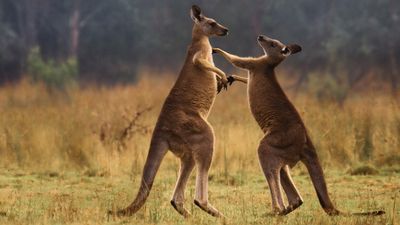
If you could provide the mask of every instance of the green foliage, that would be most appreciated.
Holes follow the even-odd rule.
[[[56,62],[51,59],[46,61],[42,58],[38,47],[34,47],[31,51],[28,57],[28,71],[30,75],[32,75],[34,81],[39,82],[43,82],[48,88],[53,89],[59,89],[63,90],[69,85],[74,83],[78,73],[77,61],[73,58],[69,58],[64,62]]]

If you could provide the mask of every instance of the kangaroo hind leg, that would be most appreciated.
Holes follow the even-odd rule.
[[[280,171],[282,167],[282,161],[279,156],[276,155],[274,151],[275,149],[267,144],[266,142],[262,142],[259,147],[258,151],[259,159],[261,166],[268,183],[270,189],[272,201],[272,209],[274,214],[283,215],[285,211],[284,203],[283,202],[281,186]]]
[[[186,184],[195,165],[195,163],[193,158],[190,154],[190,156],[183,156],[181,159],[181,165],[179,175],[174,192],[171,202],[171,204],[175,209],[179,213],[183,216],[185,217],[189,217],[190,215],[189,211],[184,207],[184,200],[185,202],[184,192],[186,185]]]
[[[303,201],[303,200],[294,183],[292,179],[290,174],[290,170],[288,165],[285,165],[281,170],[280,172],[281,182],[283,188],[286,194],[288,201],[288,205],[285,209],[285,210],[284,214],[288,214],[293,211],[297,208],[302,205]]]
[[[193,154],[195,162],[197,167],[196,186],[196,191],[194,204],[209,214],[215,217],[223,217],[223,214],[221,213],[209,203],[208,198],[208,173],[211,163],[213,154],[214,146],[214,134],[211,127],[207,124],[204,125],[207,125],[202,134],[198,134],[193,136],[194,142],[195,143],[192,147]]]

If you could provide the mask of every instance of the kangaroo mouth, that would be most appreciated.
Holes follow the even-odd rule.
[[[228,29],[224,29],[219,35],[220,36],[224,36],[228,35],[229,31]]]

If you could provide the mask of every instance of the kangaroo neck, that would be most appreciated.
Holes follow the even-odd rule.
[[[193,28],[192,33],[192,37],[191,46],[192,48],[201,49],[201,46],[207,45],[205,46],[211,46],[209,39],[209,37],[202,32],[200,28],[199,28],[195,25]]]
[[[262,130],[266,132],[284,127],[294,123],[301,123],[301,120],[297,114],[296,110],[289,100],[278,82],[273,68],[261,68],[251,73],[250,74],[249,90],[248,88],[250,106],[252,113]]]
[[[273,99],[289,101],[287,97],[279,83],[276,77],[275,71],[273,67],[268,66],[268,67],[264,69],[261,73],[256,73],[252,75],[253,77],[253,81],[262,84],[263,88],[262,89],[266,91],[266,93],[262,93],[273,97]]]

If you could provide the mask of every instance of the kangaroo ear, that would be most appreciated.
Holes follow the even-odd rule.
[[[301,46],[300,46],[296,44],[289,44],[291,45],[287,45],[287,47],[290,51],[290,54],[295,54],[301,51],[302,50]]]
[[[194,5],[191,7],[191,11],[190,14],[193,21],[197,23],[201,21],[203,18],[203,17],[200,7],[196,5]]]

